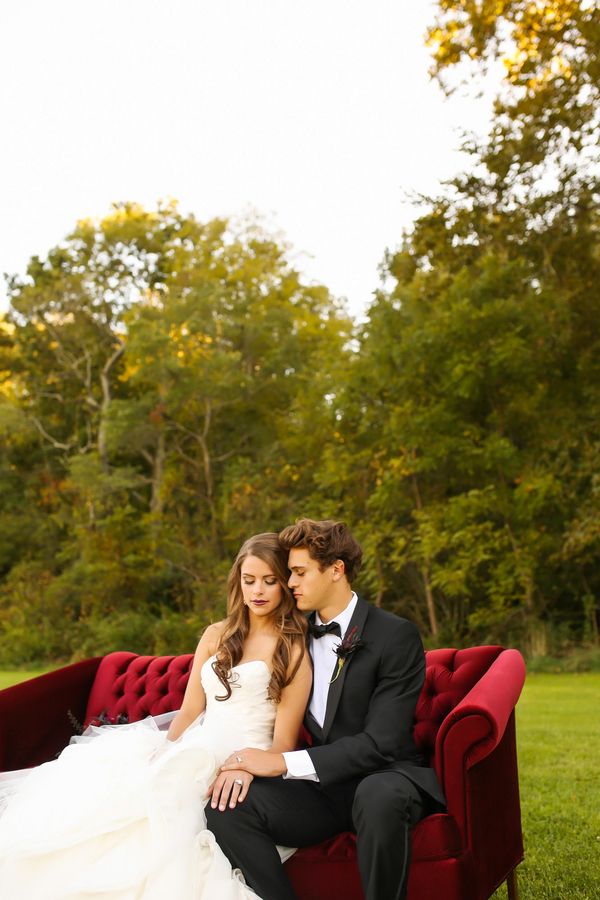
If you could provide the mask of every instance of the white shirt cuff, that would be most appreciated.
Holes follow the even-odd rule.
[[[319,780],[309,754],[306,750],[300,750],[282,753],[287,768],[287,772],[283,777],[286,779],[300,779],[318,782]]]

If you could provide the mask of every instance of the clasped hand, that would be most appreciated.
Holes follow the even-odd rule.
[[[251,748],[244,748],[243,750],[235,751],[229,756],[221,768],[222,772],[241,769],[255,776],[262,777],[275,777],[285,774],[287,770],[283,754]]]
[[[239,769],[231,770],[225,772],[222,768],[209,789],[208,794],[210,798],[211,807],[214,809],[218,807],[222,812],[228,805],[232,808],[245,799],[250,785],[254,777],[247,772]]]
[[[245,799],[254,776],[267,777],[275,777],[283,774],[288,771],[282,754],[250,748],[246,748],[230,754],[221,768],[217,777],[209,789],[211,808],[219,808],[222,812],[228,806],[232,808]]]

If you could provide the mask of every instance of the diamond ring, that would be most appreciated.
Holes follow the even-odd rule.
[[[237,784],[243,787],[244,783],[242,779],[235,779],[233,784]]]

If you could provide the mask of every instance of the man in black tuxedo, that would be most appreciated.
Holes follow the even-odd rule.
[[[310,846],[346,830],[357,833],[358,862],[366,900],[401,900],[405,897],[410,851],[410,830],[422,817],[445,801],[436,777],[415,747],[413,736],[414,712],[425,677],[425,657],[418,631],[412,623],[366,603],[353,592],[351,584],[360,566],[363,551],[343,522],[302,520],[280,533],[280,540],[289,552],[290,584],[300,610],[311,612],[309,645],[314,667],[313,689],[304,723],[314,742],[308,749],[281,754],[245,748],[230,758],[222,769],[242,769],[256,776],[243,803],[223,811],[206,806],[208,825],[233,865],[241,869],[250,887],[264,900],[296,900],[275,845],[294,847]]]

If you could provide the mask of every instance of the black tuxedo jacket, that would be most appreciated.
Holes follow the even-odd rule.
[[[430,768],[415,746],[413,734],[415,708],[425,679],[425,655],[418,631],[412,623],[371,605],[359,598],[348,629],[357,628],[356,636],[363,642],[346,660],[337,679],[329,687],[325,718],[322,729],[308,711],[304,723],[313,740],[313,746],[307,748],[322,787],[377,772],[392,770],[404,773],[418,788],[443,805],[445,800],[434,771]],[[338,661],[336,657],[332,666],[332,678]]]

